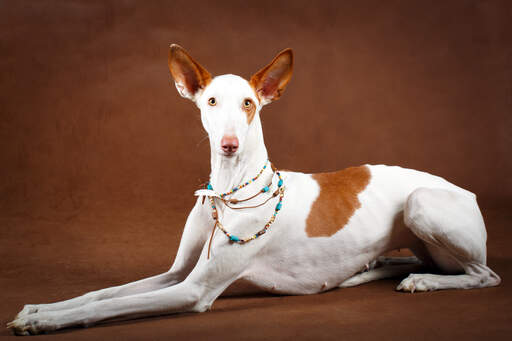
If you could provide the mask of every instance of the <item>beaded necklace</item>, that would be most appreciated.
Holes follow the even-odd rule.
[[[263,168],[254,178],[234,188],[230,191],[219,195],[223,203],[229,208],[234,209],[255,208],[263,205],[273,198],[279,195],[279,199],[274,209],[274,212],[267,223],[266,223],[262,229],[249,237],[243,238],[238,237],[229,233],[222,224],[219,219],[216,205],[212,196],[208,196],[212,210],[212,217],[215,221],[210,238],[208,248],[208,260],[210,257],[210,250],[213,237],[216,227],[218,227],[228,238],[233,243],[244,244],[256,239],[257,238],[266,233],[269,228],[275,220],[278,213],[281,209],[284,195],[284,188],[283,186],[284,182],[279,171],[271,164],[271,166],[278,178],[277,188],[270,198],[258,205],[242,207],[233,207],[227,204],[227,202],[234,204],[252,199],[258,195],[269,191],[271,186],[272,182],[265,186],[256,194],[248,198],[239,200],[235,199],[226,200],[225,197],[248,185],[256,180],[263,172],[266,169],[267,163]],[[211,183],[207,183],[207,190],[213,190]]]
[[[260,171],[255,177],[240,185],[235,187],[229,191],[225,193],[220,194],[220,197],[223,198],[234,193],[240,189],[243,188],[256,180],[257,180],[266,168],[269,161],[268,159],[267,161],[263,167]],[[208,183],[207,188],[209,190],[213,190],[211,183]]]

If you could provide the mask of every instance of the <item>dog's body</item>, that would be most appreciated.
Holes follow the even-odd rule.
[[[309,174],[281,171],[283,194],[282,209],[277,209],[278,197],[272,197],[273,190],[280,188],[276,174],[267,166],[253,182],[249,182],[267,163],[267,151],[264,144],[259,112],[262,106],[278,98],[291,78],[292,60],[291,50],[285,50],[248,82],[237,76],[227,75],[214,78],[177,45],[172,45],[169,60],[170,69],[181,95],[194,101],[201,110],[202,122],[210,137],[212,171],[210,177],[211,189],[202,192],[188,218],[174,264],[167,273],[125,285],[101,290],[66,301],[51,304],[27,305],[8,326],[18,334],[32,334],[77,325],[90,325],[107,319],[207,310],[222,292],[247,289],[286,294],[312,294],[338,287],[347,287],[382,278],[409,274],[423,266],[435,266],[443,275],[412,274],[401,282],[397,289],[411,292],[452,288],[475,288],[498,285],[501,279],[486,265],[486,231],[475,195],[438,177],[422,172],[396,167],[366,165],[332,173]],[[271,190],[234,206],[256,206],[268,198],[268,203],[254,208],[230,209],[217,195],[244,183],[249,183],[227,197],[242,200],[258,192],[270,183]],[[399,248],[410,248],[418,258],[380,261],[384,266],[375,266],[375,260],[385,252]],[[238,238],[253,237],[269,220],[274,213],[276,217],[268,231],[245,243],[237,243]],[[237,239],[231,239],[214,227],[217,220]],[[212,207],[203,195],[209,195],[216,204],[218,214],[212,218]]]

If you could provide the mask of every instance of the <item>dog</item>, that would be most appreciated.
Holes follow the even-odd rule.
[[[214,77],[181,47],[173,43],[169,51],[169,68],[179,94],[195,103],[200,110],[202,123],[209,136],[211,151],[211,172],[209,182],[195,193],[198,197],[186,223],[175,261],[168,272],[124,285],[96,291],[68,300],[50,304],[26,305],[8,326],[16,335],[36,334],[73,326],[90,326],[108,319],[119,319],[185,312],[203,312],[208,310],[219,295],[242,286],[277,294],[297,295],[314,294],[340,287],[349,287],[384,278],[405,276],[396,290],[412,292],[446,289],[465,289],[497,286],[501,278],[486,265],[486,229],[475,195],[439,177],[415,170],[381,165],[364,165],[330,173],[308,174],[278,170],[269,160],[263,138],[260,109],[281,96],[292,76],[293,54],[291,49],[284,49],[266,66],[254,74],[249,81],[231,74]],[[387,251],[408,247],[416,257],[381,258]],[[436,274],[423,273],[427,267],[435,268]]]

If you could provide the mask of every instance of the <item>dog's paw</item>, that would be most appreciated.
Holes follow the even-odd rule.
[[[16,319],[8,323],[7,324],[7,328],[11,330],[13,334],[22,336],[38,334],[39,330],[37,321],[32,321],[25,317],[16,317]]]
[[[438,290],[438,283],[430,277],[433,277],[428,274],[411,274],[406,278],[397,286],[396,291],[412,292],[410,293]]]
[[[11,330],[15,335],[34,335],[53,330],[57,329],[57,326],[51,322],[51,319],[47,318],[42,314],[38,313],[33,313],[28,315],[17,317],[11,322],[7,323],[7,328]]]

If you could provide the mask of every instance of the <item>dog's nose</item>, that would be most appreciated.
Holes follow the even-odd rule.
[[[224,135],[221,141],[221,147],[224,152],[228,154],[232,154],[236,152],[238,148],[239,144],[238,138],[236,136],[230,135],[231,136]]]

